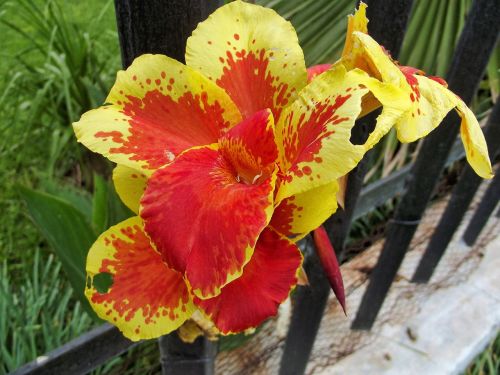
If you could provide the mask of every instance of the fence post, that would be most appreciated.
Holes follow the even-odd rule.
[[[311,244],[305,263],[305,270],[309,277],[310,287],[298,288],[294,297],[294,307],[291,321],[280,366],[280,375],[299,375],[304,373],[317,333],[330,291],[330,286],[323,272],[319,259],[311,248]],[[369,30],[371,35],[388,49],[395,57],[399,53],[410,12],[413,0],[368,0],[368,16],[370,20]],[[347,191],[344,210],[340,210],[328,220],[325,224],[334,248],[340,259],[345,239],[349,230],[353,214],[363,182],[370,156],[370,152],[353,171],[349,174],[347,184]],[[366,138],[374,125],[377,114],[372,114],[358,121],[353,131],[352,138],[353,143],[362,143]]]
[[[128,67],[135,58],[145,53],[158,53],[166,55],[184,63],[186,41],[199,22],[203,20],[218,7],[223,4],[223,0],[192,0],[188,1],[180,0],[115,0],[115,7],[123,68]],[[214,358],[216,350],[216,346],[204,338],[200,338],[193,345],[182,343],[175,332],[167,336],[160,338],[159,342],[163,372],[170,375],[213,374]]]
[[[135,58],[145,53],[157,53],[164,54],[184,63],[186,41],[199,22],[203,20],[218,7],[223,4],[223,0],[192,0],[188,1],[180,0],[150,0],[146,1],[140,0],[115,0],[115,6],[122,61],[124,68],[128,67]]]
[[[473,246],[480,233],[494,210],[498,205],[500,197],[500,173],[497,173],[493,180],[488,187],[482,200],[475,212],[465,231],[463,238],[467,245]]]
[[[423,283],[428,282],[445,251],[453,235],[460,224],[482,180],[472,169],[469,165],[466,165],[461,175],[457,184],[454,188],[449,202],[432,237],[412,279],[412,282]],[[500,101],[497,101],[488,119],[487,125],[485,129],[485,137],[488,145],[489,155],[493,159],[500,149]]]
[[[442,125],[431,134],[424,142],[413,168],[412,173],[408,181],[408,187],[398,206],[394,218],[389,226],[388,233],[385,244],[376,266],[371,274],[370,281],[353,324],[352,329],[370,329],[373,324],[402,261],[435,186],[439,178],[449,152],[458,132],[458,122],[455,114],[450,114],[445,119]],[[457,46],[448,76],[449,88],[461,97],[466,103],[470,103],[481,79],[491,53],[496,43],[500,26],[500,8],[497,0],[475,0],[469,13],[467,21]]]
[[[193,344],[186,344],[180,339],[176,333],[164,336],[159,339],[159,344],[162,367],[162,375],[197,375],[201,374],[206,375],[214,375],[214,360],[217,350],[217,345],[202,337],[197,338]]]

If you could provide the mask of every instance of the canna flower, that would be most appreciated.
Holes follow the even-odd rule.
[[[303,55],[293,26],[270,9],[236,1],[220,8],[197,27],[187,42],[185,65],[163,55],[142,55],[128,69],[120,72],[103,106],[85,113],[73,126],[79,143],[117,163],[112,178],[120,198],[137,215],[105,231],[89,250],[86,267],[88,278],[85,294],[99,316],[115,325],[131,340],[154,338],[171,332],[191,318],[197,321],[202,317],[223,334],[242,332],[257,326],[275,312],[303,276],[301,252],[294,243],[320,226],[337,208],[337,194],[342,195],[339,185],[384,132],[406,113],[410,106],[403,87],[383,81],[356,67],[338,64],[309,82]],[[371,137],[365,144],[351,144],[350,135],[356,119],[366,112],[367,98],[383,108]],[[323,233],[318,232],[322,250],[321,255],[338,289],[339,281],[338,266]],[[93,281],[100,274],[112,274],[113,284],[106,290],[100,290]]]
[[[493,176],[492,169],[485,140],[478,122],[473,113],[461,99],[447,88],[446,81],[439,77],[426,76],[421,70],[412,67],[402,66],[392,59],[387,51],[368,35],[368,20],[366,16],[366,4],[361,3],[355,14],[349,17],[346,41],[341,60],[335,64],[343,65],[347,69],[359,68],[383,82],[391,83],[403,90],[409,105],[407,109],[394,125],[399,140],[404,143],[415,141],[427,135],[440,124],[449,111],[455,109],[461,118],[460,133],[465,150],[467,160],[478,175],[484,178],[489,178]],[[376,132],[372,133],[367,142],[375,144],[391,128],[379,126]],[[372,110],[374,106],[380,106],[375,99],[365,106],[368,111]]]

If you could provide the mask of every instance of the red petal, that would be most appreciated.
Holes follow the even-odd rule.
[[[195,294],[203,298],[208,298],[218,294],[221,287],[238,277],[243,267],[251,257],[256,240],[269,221],[272,211],[274,183],[274,175],[257,184],[238,183],[236,171],[217,150],[207,147],[186,151],[176,158],[174,162],[152,174],[141,202],[141,216],[145,222],[145,229],[169,265],[173,268],[185,274]]]
[[[202,300],[195,297],[195,303],[206,312],[221,332],[225,334],[240,332],[252,327],[256,327],[266,319],[276,314],[279,306],[288,296],[291,290],[296,284],[298,280],[297,274],[302,261],[302,256],[297,246],[285,238],[280,236],[272,230],[267,229],[262,232],[257,243],[254,254],[250,261],[245,267],[242,276],[223,288],[221,294],[214,298]]]
[[[205,145],[216,142],[223,128],[228,128],[230,124],[224,120],[223,115],[224,110],[217,101],[209,105],[207,94],[195,95],[189,92],[174,100],[167,94],[156,90],[147,93],[145,97],[141,100],[133,97],[129,97],[130,102],[125,104],[123,113],[129,116],[129,130],[131,134],[128,139],[124,139],[121,147],[111,150],[111,153],[117,153],[132,154],[131,160],[146,160],[150,169],[158,168],[168,163],[181,152],[194,146]]]
[[[330,241],[327,233],[323,226],[321,226],[314,231],[314,240],[317,252],[333,291],[344,311],[346,314],[345,301],[345,295],[343,282],[341,273],[334,249]]]
[[[219,141],[221,152],[226,159],[231,163],[238,173],[238,176],[247,183],[251,184],[257,181],[265,180],[274,170],[278,155],[278,152],[274,136],[274,121],[270,110],[263,110],[256,113],[228,131]]]

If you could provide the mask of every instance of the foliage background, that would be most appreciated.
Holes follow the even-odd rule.
[[[108,180],[111,164],[77,146],[70,125],[83,112],[100,104],[111,86],[121,63],[112,0],[0,0],[0,34],[2,38],[0,53],[0,212],[0,359],[0,374],[6,373],[79,335],[99,323],[89,311],[81,292],[84,279],[71,269],[81,268],[89,245],[101,231],[129,214],[117,199]],[[471,0],[416,0],[400,59],[402,63],[420,67],[430,74],[445,75],[456,42]],[[347,14],[353,11],[355,0],[258,0],[257,3],[272,7],[293,23],[298,32],[308,65],[334,61],[338,56],[343,45]],[[154,373],[158,371],[158,351],[153,341],[101,367],[96,373]],[[394,136],[390,135],[378,148],[368,179],[370,181],[387,175],[412,159],[416,147],[399,147]],[[488,68],[488,75],[474,104],[475,111],[481,117],[487,113],[498,92],[498,68],[500,64],[500,54],[498,48]],[[365,237],[391,213],[392,202],[355,223],[352,240]],[[499,338],[469,370],[470,374],[491,373],[499,366]]]

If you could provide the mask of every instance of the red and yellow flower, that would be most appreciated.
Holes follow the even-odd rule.
[[[467,161],[479,176],[489,179],[493,176],[492,169],[485,140],[478,122],[473,113],[461,99],[447,88],[446,81],[439,77],[427,76],[419,69],[406,66],[401,66],[391,58],[390,54],[372,38],[368,34],[368,20],[366,16],[366,4],[361,3],[355,14],[349,17],[346,41],[342,57],[335,65],[343,65],[347,70],[357,68],[361,69],[383,82],[392,84],[402,90],[409,105],[404,113],[393,125],[396,130],[398,139],[405,143],[415,141],[425,136],[437,127],[451,110],[455,109],[461,118],[460,133],[466,153]],[[371,134],[368,143],[374,144],[393,127],[379,126],[377,130]],[[376,99],[367,100],[364,107],[367,112],[380,105]]]
[[[352,170],[375,142],[373,134],[380,135],[402,118],[411,106],[405,95],[405,88],[347,64],[337,64],[308,83],[303,54],[292,25],[269,9],[237,1],[220,8],[198,26],[187,42],[186,66],[163,55],[142,55],[128,69],[119,73],[104,106],[86,113],[73,125],[78,140],[90,149],[117,163],[113,178],[119,197],[138,215],[111,228],[101,235],[89,251],[87,262],[88,283],[85,293],[98,315],[114,324],[131,340],[159,337],[177,328],[195,313],[205,315],[222,334],[246,331],[273,315],[297,283],[301,270],[302,256],[295,242],[322,224],[337,208],[338,180]],[[366,105],[367,98],[383,107],[374,132],[367,143],[357,145],[350,142],[351,130]],[[93,282],[95,276],[104,273],[113,275],[113,285],[106,291],[98,290]]]

